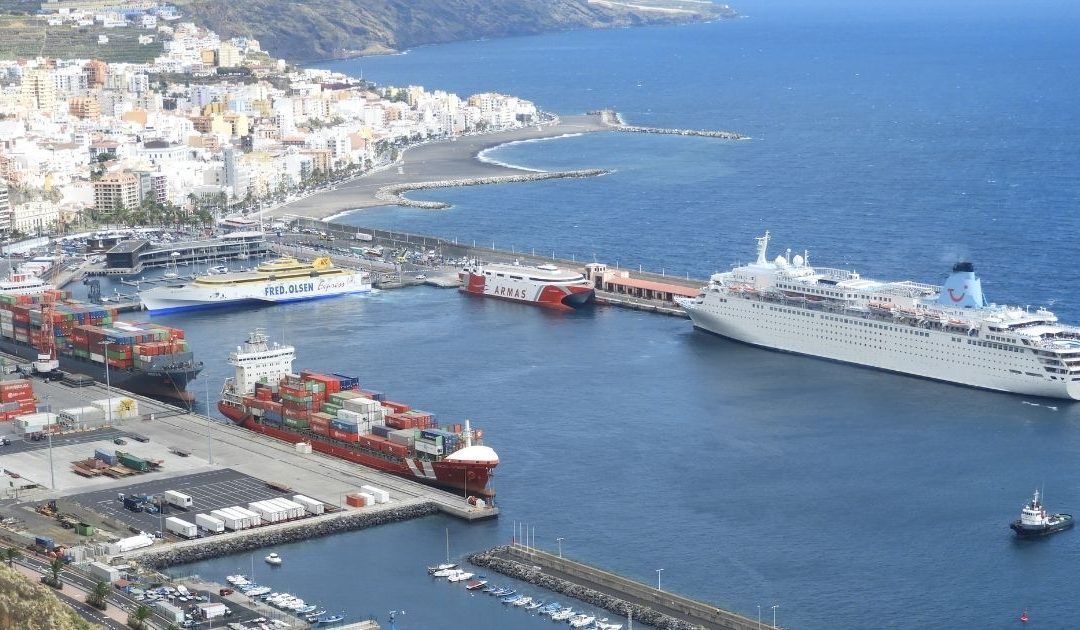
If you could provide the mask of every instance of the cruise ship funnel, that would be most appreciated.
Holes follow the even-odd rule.
[[[958,308],[984,308],[987,304],[982,291],[981,280],[974,274],[974,265],[969,262],[958,262],[953,266],[953,270],[944,285],[938,298],[938,303],[944,306]]]

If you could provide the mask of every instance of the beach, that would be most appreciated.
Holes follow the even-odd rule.
[[[598,115],[563,116],[555,123],[520,128],[492,133],[458,137],[454,140],[441,140],[412,147],[404,151],[400,160],[395,164],[338,185],[332,190],[321,191],[279,206],[269,213],[274,216],[293,215],[317,218],[326,218],[351,210],[389,204],[384,195],[377,194],[383,189],[420,188],[424,183],[472,180],[484,180],[534,174],[551,179],[552,174],[484,161],[478,157],[481,152],[507,143],[605,131],[613,129]]]

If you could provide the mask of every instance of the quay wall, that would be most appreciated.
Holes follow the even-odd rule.
[[[415,502],[391,504],[381,508],[342,512],[285,523],[266,526],[173,544],[166,548],[140,550],[123,555],[125,560],[134,561],[145,567],[158,569],[256,549],[372,527],[436,514],[440,510],[433,501],[415,501]]]
[[[736,630],[774,629],[770,626],[725,610],[675,594],[658,590],[621,576],[588,565],[533,549],[512,545],[499,547],[468,556],[471,563],[538,586],[566,595],[624,617],[632,614],[635,622],[667,630],[715,629]]]

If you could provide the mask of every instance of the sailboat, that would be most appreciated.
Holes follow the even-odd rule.
[[[442,564],[427,567],[428,574],[438,577],[444,577],[449,575],[451,571],[457,569],[458,564],[454,563],[450,563],[448,528],[446,528],[446,562]]]
[[[180,252],[171,252],[171,267],[167,263],[166,271],[163,276],[168,279],[175,279],[179,276],[177,267],[176,258],[180,256]]]

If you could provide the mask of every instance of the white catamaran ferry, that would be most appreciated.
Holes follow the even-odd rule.
[[[1080,400],[1080,328],[1061,325],[1051,311],[987,303],[971,262],[957,262],[943,287],[908,281],[889,282],[867,279],[852,271],[810,267],[807,254],[791,256],[790,251],[769,261],[766,254],[769,232],[757,239],[757,262],[713,275],[697,297],[678,300],[697,328],[749,344],[991,390],[1058,398]]]
[[[367,292],[372,289],[365,273],[359,271],[335,267],[329,258],[321,257],[310,263],[303,263],[292,257],[283,257],[258,265],[256,270],[205,275],[186,283],[170,283],[141,291],[139,296],[144,308],[152,313],[162,313],[209,308],[241,303],[258,304],[280,303],[323,298],[347,294]]]

